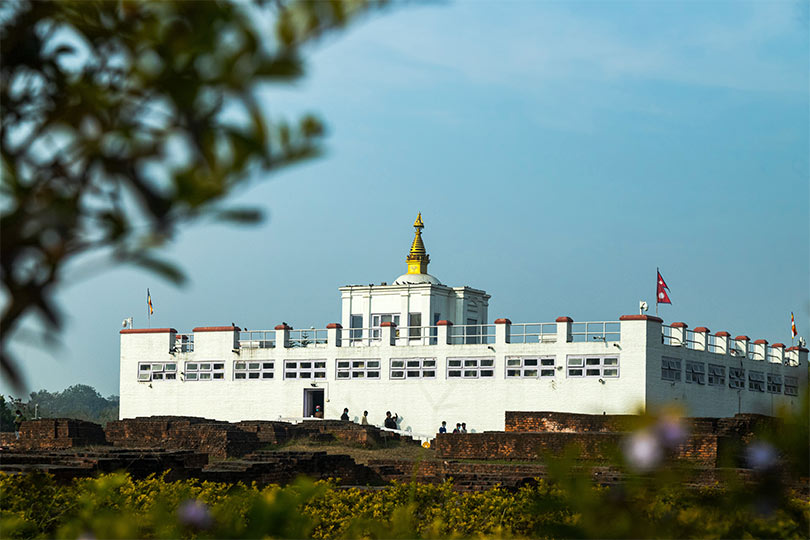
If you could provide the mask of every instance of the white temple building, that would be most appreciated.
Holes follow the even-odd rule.
[[[160,415],[196,416],[229,421],[313,418],[317,406],[322,408],[325,418],[337,419],[347,407],[354,422],[367,410],[371,424],[382,425],[386,411],[399,414],[399,428],[426,436],[435,433],[443,420],[451,427],[463,420],[472,431],[504,430],[504,411],[552,411],[597,414],[628,414],[675,404],[689,416],[723,417],[741,413],[773,414],[800,406],[799,393],[808,389],[807,349],[701,328],[689,329],[685,323],[663,324],[662,318],[646,315],[622,315],[614,321],[576,322],[565,316],[543,323],[513,323],[504,317],[488,322],[488,294],[479,288],[446,286],[428,272],[429,258],[422,239],[424,225],[420,214],[414,224],[416,234],[406,261],[408,271],[389,284],[341,287],[342,320],[323,329],[296,330],[282,323],[271,330],[243,332],[236,326],[197,327],[190,333],[179,333],[173,328],[121,329],[120,380],[120,418]]]

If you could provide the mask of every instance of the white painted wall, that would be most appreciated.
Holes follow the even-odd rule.
[[[195,351],[188,353],[168,353],[175,334],[121,334],[121,418],[156,415],[190,415],[230,421],[302,416],[304,390],[311,387],[311,380],[283,380],[283,362],[288,359],[326,359],[327,379],[315,383],[326,392],[325,418],[338,418],[346,406],[357,421],[364,410],[369,410],[372,423],[381,424],[386,410],[399,413],[402,420],[400,427],[427,434],[435,433],[443,419],[452,427],[457,422],[466,422],[470,431],[504,430],[504,411],[554,411],[596,414],[628,414],[670,403],[682,404],[690,416],[730,416],[738,412],[776,413],[779,406],[799,407],[799,398],[720,387],[661,381],[660,356],[734,365],[799,376],[800,388],[807,388],[807,352],[802,353],[799,368],[662,345],[660,322],[639,320],[621,322],[621,340],[615,344],[610,342],[574,343],[565,340],[568,331],[565,322],[558,325],[557,343],[506,343],[505,325],[498,325],[497,339],[493,345],[391,345],[388,328],[382,340],[371,346],[337,347],[334,339],[326,346],[267,349],[239,349],[235,331],[195,332]],[[208,381],[164,381],[137,382],[138,361],[177,362],[181,371],[185,361],[220,360],[226,365],[224,379]],[[565,366],[567,354],[619,354],[620,375],[617,379],[567,378]],[[506,356],[555,356],[558,369],[552,379],[506,379]],[[438,359],[436,379],[389,380],[391,358],[428,357]],[[447,359],[456,357],[495,358],[495,377],[485,379],[447,379]],[[337,359],[381,359],[381,380],[336,380]],[[275,378],[271,380],[233,380],[235,361],[275,360]],[[446,343],[446,327],[442,327],[439,342]],[[284,341],[277,334],[277,344]]]
[[[340,287],[342,308],[341,324],[346,328],[350,328],[350,315],[362,315],[364,328],[371,327],[371,315],[376,314],[400,314],[400,326],[408,326],[408,313],[421,313],[422,326],[432,326],[434,313],[439,313],[439,320],[448,320],[458,325],[466,324],[469,319],[474,318],[478,324],[486,324],[488,317],[488,301],[490,297],[484,291],[467,287],[452,288],[447,286],[426,283],[420,284],[359,286]]]

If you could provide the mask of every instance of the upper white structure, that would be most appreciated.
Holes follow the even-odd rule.
[[[659,317],[626,314],[615,321],[578,322],[559,316],[554,322],[514,324],[504,317],[488,324],[488,294],[469,287],[447,287],[426,272],[429,261],[421,236],[421,214],[414,224],[417,233],[407,259],[408,271],[391,284],[341,287],[342,319],[324,329],[295,330],[283,323],[272,330],[243,332],[235,326],[199,327],[185,335],[171,328],[121,330],[120,418],[159,415],[191,415],[230,421],[311,417],[319,406],[327,418],[338,418],[346,406],[355,422],[368,409],[371,423],[381,425],[386,411],[399,413],[400,427],[425,436],[435,433],[443,419],[451,427],[462,420],[474,431],[503,430],[505,410],[622,414],[676,404],[689,416],[729,416],[739,413],[776,414],[780,408],[799,408],[798,393],[807,389],[807,349],[711,331],[703,326],[690,331],[684,323],[665,325]]]

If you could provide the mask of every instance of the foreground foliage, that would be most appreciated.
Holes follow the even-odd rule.
[[[744,537],[805,538],[810,525],[810,502],[793,495],[774,500],[762,499],[752,490],[739,486],[693,490],[632,482],[620,488],[598,488],[574,478],[556,484],[542,481],[514,492],[498,489],[476,493],[454,493],[451,485],[397,484],[382,490],[341,489],[331,482],[312,482],[302,479],[286,488],[190,481],[166,482],[159,476],[137,481],[123,473],[73,481],[71,485],[59,486],[49,474],[0,475],[0,529],[4,538],[52,537],[57,538],[249,538],[272,537],[295,538],[432,538],[484,536],[525,537],[663,537],[740,538]]]

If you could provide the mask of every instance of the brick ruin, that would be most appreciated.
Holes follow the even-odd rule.
[[[231,423],[192,417],[155,417],[128,419],[108,423],[106,428],[88,422],[66,419],[44,419],[24,422],[18,442],[11,433],[0,437],[0,471],[12,473],[43,469],[62,480],[124,469],[137,478],[169,470],[167,480],[194,478],[222,482],[287,483],[301,473],[317,479],[339,478],[342,485],[364,486],[383,485],[393,480],[437,483],[452,479],[456,490],[483,490],[496,485],[514,489],[547,475],[543,460],[549,454],[558,454],[572,446],[578,447],[580,458],[596,483],[607,484],[621,482],[624,474],[606,463],[626,433],[638,427],[640,417],[542,412],[506,412],[506,431],[462,434],[439,434],[432,442],[432,451],[420,462],[386,458],[385,446],[420,443],[412,439],[374,427],[332,420],[302,422],[298,424],[272,421],[246,421]],[[720,477],[721,456],[737,450],[761,428],[777,428],[778,419],[758,415],[738,415],[732,418],[684,418],[690,436],[672,452],[674,459],[690,469],[690,481],[698,485],[716,482]],[[302,452],[285,451],[282,444],[301,440],[319,443],[340,442],[349,446],[379,450],[380,457],[361,464],[350,457],[315,450]],[[737,472],[743,479],[751,472],[742,470]]]
[[[568,447],[578,447],[582,459],[593,461],[605,461],[627,433],[641,427],[641,417],[626,415],[595,415],[549,412],[517,412],[507,411],[504,432],[467,433],[463,435],[451,434],[438,434],[434,446],[438,457],[460,459],[533,461],[542,460],[547,453],[558,454]],[[764,428],[775,429],[778,425],[778,419],[761,415],[743,414],[728,418],[686,418],[681,421],[689,436],[675,448],[673,454],[674,459],[704,467],[718,467],[724,456],[752,438],[754,433]]]

